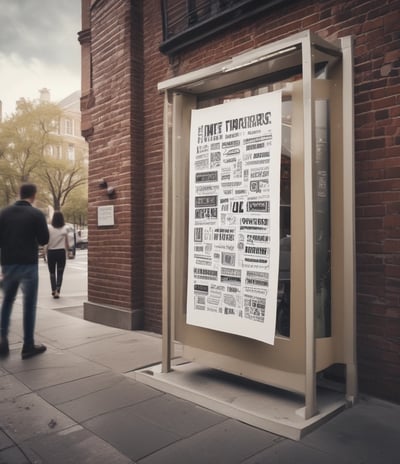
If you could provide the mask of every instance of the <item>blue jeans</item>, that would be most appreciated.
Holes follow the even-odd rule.
[[[12,308],[20,285],[23,293],[23,315],[24,343],[28,345],[34,343],[34,333],[36,314],[36,310],[38,290],[38,264],[14,264],[12,265],[2,265],[3,281],[3,286],[4,296],[1,308],[1,336],[4,337],[8,336]]]

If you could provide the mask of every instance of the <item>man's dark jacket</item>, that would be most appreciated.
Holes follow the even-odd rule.
[[[35,208],[27,201],[23,200],[19,200],[14,204],[3,209],[0,213],[0,235],[1,265],[18,264],[36,264],[38,261],[38,245],[44,245],[48,243],[49,237],[49,233],[48,228],[44,214],[39,210]]]

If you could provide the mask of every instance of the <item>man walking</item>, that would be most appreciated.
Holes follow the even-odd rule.
[[[47,245],[49,238],[49,232],[44,214],[32,206],[35,200],[37,189],[35,184],[25,183],[20,188],[20,199],[14,204],[3,209],[0,213],[0,246],[4,297],[1,308],[0,339],[0,357],[5,357],[9,355],[8,333],[12,308],[20,284],[23,294],[23,318],[24,342],[21,355],[25,359],[43,353],[47,346],[34,344],[34,334],[38,288],[38,245]]]

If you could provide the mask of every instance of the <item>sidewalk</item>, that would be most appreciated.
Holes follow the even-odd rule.
[[[0,360],[0,463],[15,464],[35,463],[58,464],[119,464],[129,463],[152,464],[271,464],[275,463],[284,464],[334,464],[338,462],[352,464],[398,464],[400,457],[400,406],[372,398],[362,397],[355,406],[339,414],[300,441],[293,441],[250,426],[160,391],[137,381],[128,373],[161,361],[161,337],[145,332],[131,332],[108,327],[86,321],[81,318],[82,297],[69,295],[57,300],[44,296],[40,297],[37,321],[36,340],[47,344],[48,352],[34,358],[22,361],[20,355],[22,344],[22,316],[19,299],[14,308],[10,338],[11,354],[6,360]]]

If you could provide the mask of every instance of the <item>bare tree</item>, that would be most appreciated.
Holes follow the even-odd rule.
[[[39,176],[48,191],[49,199],[55,211],[56,210],[60,210],[64,205],[68,197],[73,191],[87,182],[87,179],[83,163],[79,161],[72,163],[68,161],[62,160],[47,159],[44,163],[40,172]]]

